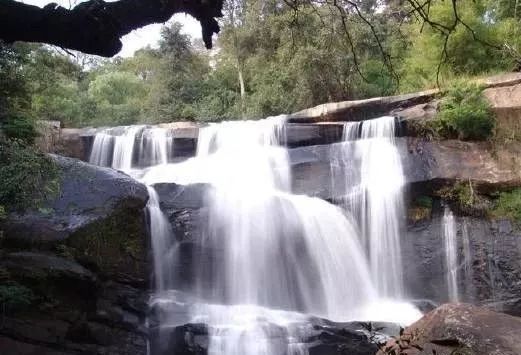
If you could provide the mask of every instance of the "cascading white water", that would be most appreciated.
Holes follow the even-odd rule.
[[[161,210],[159,197],[154,188],[149,186],[148,188],[149,196],[149,200],[147,204],[147,208],[149,216],[150,233],[153,237],[151,241],[152,246],[154,269],[154,277],[156,286],[156,290],[160,292],[172,288],[172,278],[174,255],[172,255],[174,250],[173,245],[175,241],[170,223]]]
[[[168,164],[173,148],[173,140],[170,134],[170,130],[163,128],[142,126],[138,125],[105,129],[95,135],[90,156],[89,163],[101,166],[107,166],[130,173],[133,169],[162,164]]]
[[[143,126],[130,126],[120,135],[114,136],[114,149],[112,163],[112,167],[119,170],[126,171],[131,171],[132,166],[134,147],[136,136],[139,131],[143,129]]]
[[[454,302],[458,302],[459,298],[458,287],[458,269],[459,267],[457,257],[457,249],[456,226],[455,218],[452,212],[447,205],[444,210],[443,221],[442,226],[443,230],[442,231],[445,255],[446,276],[447,280],[448,294],[449,301]]]
[[[193,313],[194,319],[209,323],[213,330],[209,352],[213,354],[245,355],[276,354],[283,347],[288,351],[303,350],[288,337],[283,343],[271,341],[268,324],[282,326],[305,318],[291,311],[303,312],[340,320],[363,318],[362,310],[367,302],[375,301],[375,295],[365,256],[357,239],[357,234],[350,221],[340,209],[320,199],[290,194],[289,164],[286,150],[277,145],[282,123],[279,118],[260,121],[228,122],[204,128],[200,134],[197,157],[177,166],[152,168],[144,177],[145,182],[208,182],[214,187],[208,196],[209,218],[205,249],[224,250],[223,262],[213,264],[214,286],[210,289],[199,287],[196,297],[211,303],[199,305]],[[200,270],[199,279],[208,279],[207,270]]]
[[[114,142],[114,136],[103,131],[96,134],[94,140],[91,151],[89,161],[92,164],[106,167],[111,166],[112,162],[112,154]]]
[[[361,238],[369,253],[371,274],[380,297],[401,298],[404,294],[403,287],[401,251],[400,242],[404,214],[403,201],[403,187],[405,183],[400,155],[394,143],[395,131],[395,118],[391,116],[359,122],[349,122],[344,125],[343,137],[345,142],[334,154],[344,168],[339,171],[341,178],[346,178],[344,201],[347,207],[357,219],[361,232]]]
[[[187,323],[208,323],[210,333],[209,354],[242,355],[307,354],[307,347],[301,340],[309,314],[338,321],[359,320],[382,320],[409,323],[422,315],[411,306],[382,299],[401,296],[401,264],[399,252],[399,221],[403,180],[400,161],[392,141],[394,134],[394,119],[388,118],[350,125],[353,132],[345,132],[346,140],[363,136],[355,143],[355,148],[342,153],[343,159],[358,162],[352,166],[359,179],[351,181],[351,205],[354,211],[355,219],[339,207],[320,199],[291,193],[290,172],[287,150],[278,144],[284,132],[284,119],[279,117],[256,121],[222,122],[200,130],[196,157],[177,164],[165,164],[165,151],[168,156],[168,135],[150,130],[143,134],[143,127],[125,129],[125,133],[115,137],[116,143],[126,141],[127,151],[114,147],[112,166],[132,170],[134,150],[139,149],[138,165],[156,165],[137,175],[148,186],[162,182],[174,182],[178,184],[206,183],[211,185],[206,197],[208,214],[202,248],[222,252],[222,256],[205,262],[211,266],[197,268],[191,297],[189,320],[176,314],[168,315],[170,305],[179,303],[172,275],[176,248],[171,227],[160,209],[159,197],[153,188],[149,187],[150,199],[148,205],[150,219],[157,294],[151,302],[165,309],[160,327],[167,329]],[[109,154],[111,148],[94,147],[92,152],[103,150]],[[140,133],[142,142],[135,148],[136,136]],[[109,140],[100,138],[99,145]],[[210,279],[211,285],[201,282]],[[200,259],[196,265],[205,265]]]
[[[161,164],[168,164],[169,153],[172,149],[173,144],[173,140],[171,136],[169,136],[169,132],[167,129],[155,128],[146,129],[141,136],[139,150],[139,164],[142,166],[151,166]]]

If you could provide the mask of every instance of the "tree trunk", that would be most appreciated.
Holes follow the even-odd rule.
[[[241,108],[241,115],[244,120],[245,116],[245,87],[243,75],[242,66],[239,62],[237,66],[238,70],[238,77],[240,88]]]

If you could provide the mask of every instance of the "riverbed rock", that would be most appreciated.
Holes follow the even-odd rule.
[[[467,304],[445,304],[427,314],[421,319],[406,329],[401,337],[396,341],[390,341],[378,355],[390,354],[401,355],[449,355],[454,354],[479,355],[483,354],[496,355],[516,355],[521,354],[521,343],[518,338],[521,333],[521,318],[498,313],[492,311]]]

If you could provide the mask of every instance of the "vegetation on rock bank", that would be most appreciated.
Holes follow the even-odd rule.
[[[438,135],[447,138],[456,138],[464,140],[485,140],[492,137],[494,133],[495,122],[494,115],[489,104],[482,94],[483,88],[476,84],[462,84],[460,83],[450,88],[446,92],[440,106],[440,110],[436,120],[434,122],[434,127]]]
[[[517,188],[509,192],[501,192],[497,200],[494,209],[492,209],[491,214],[494,217],[506,217],[521,225],[521,188]]]
[[[34,148],[23,143],[17,140],[0,140],[0,218],[7,213],[11,211],[28,209],[29,208],[39,208],[44,201],[56,195],[59,188],[59,175],[57,166],[49,157],[39,152]]]

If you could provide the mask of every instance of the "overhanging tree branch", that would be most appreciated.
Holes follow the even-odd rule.
[[[88,53],[109,57],[115,55],[121,50],[122,44],[120,38],[134,30],[150,24],[166,22],[176,13],[185,13],[191,15],[201,23],[203,39],[207,48],[212,48],[212,35],[219,32],[219,27],[216,18],[222,16],[222,10],[223,0],[121,0],[113,2],[106,2],[102,0],[91,0],[84,2],[69,10],[51,3],[43,8],[25,4],[12,0],[0,0],[0,39],[9,42],[19,41],[38,42],[51,44]]]

